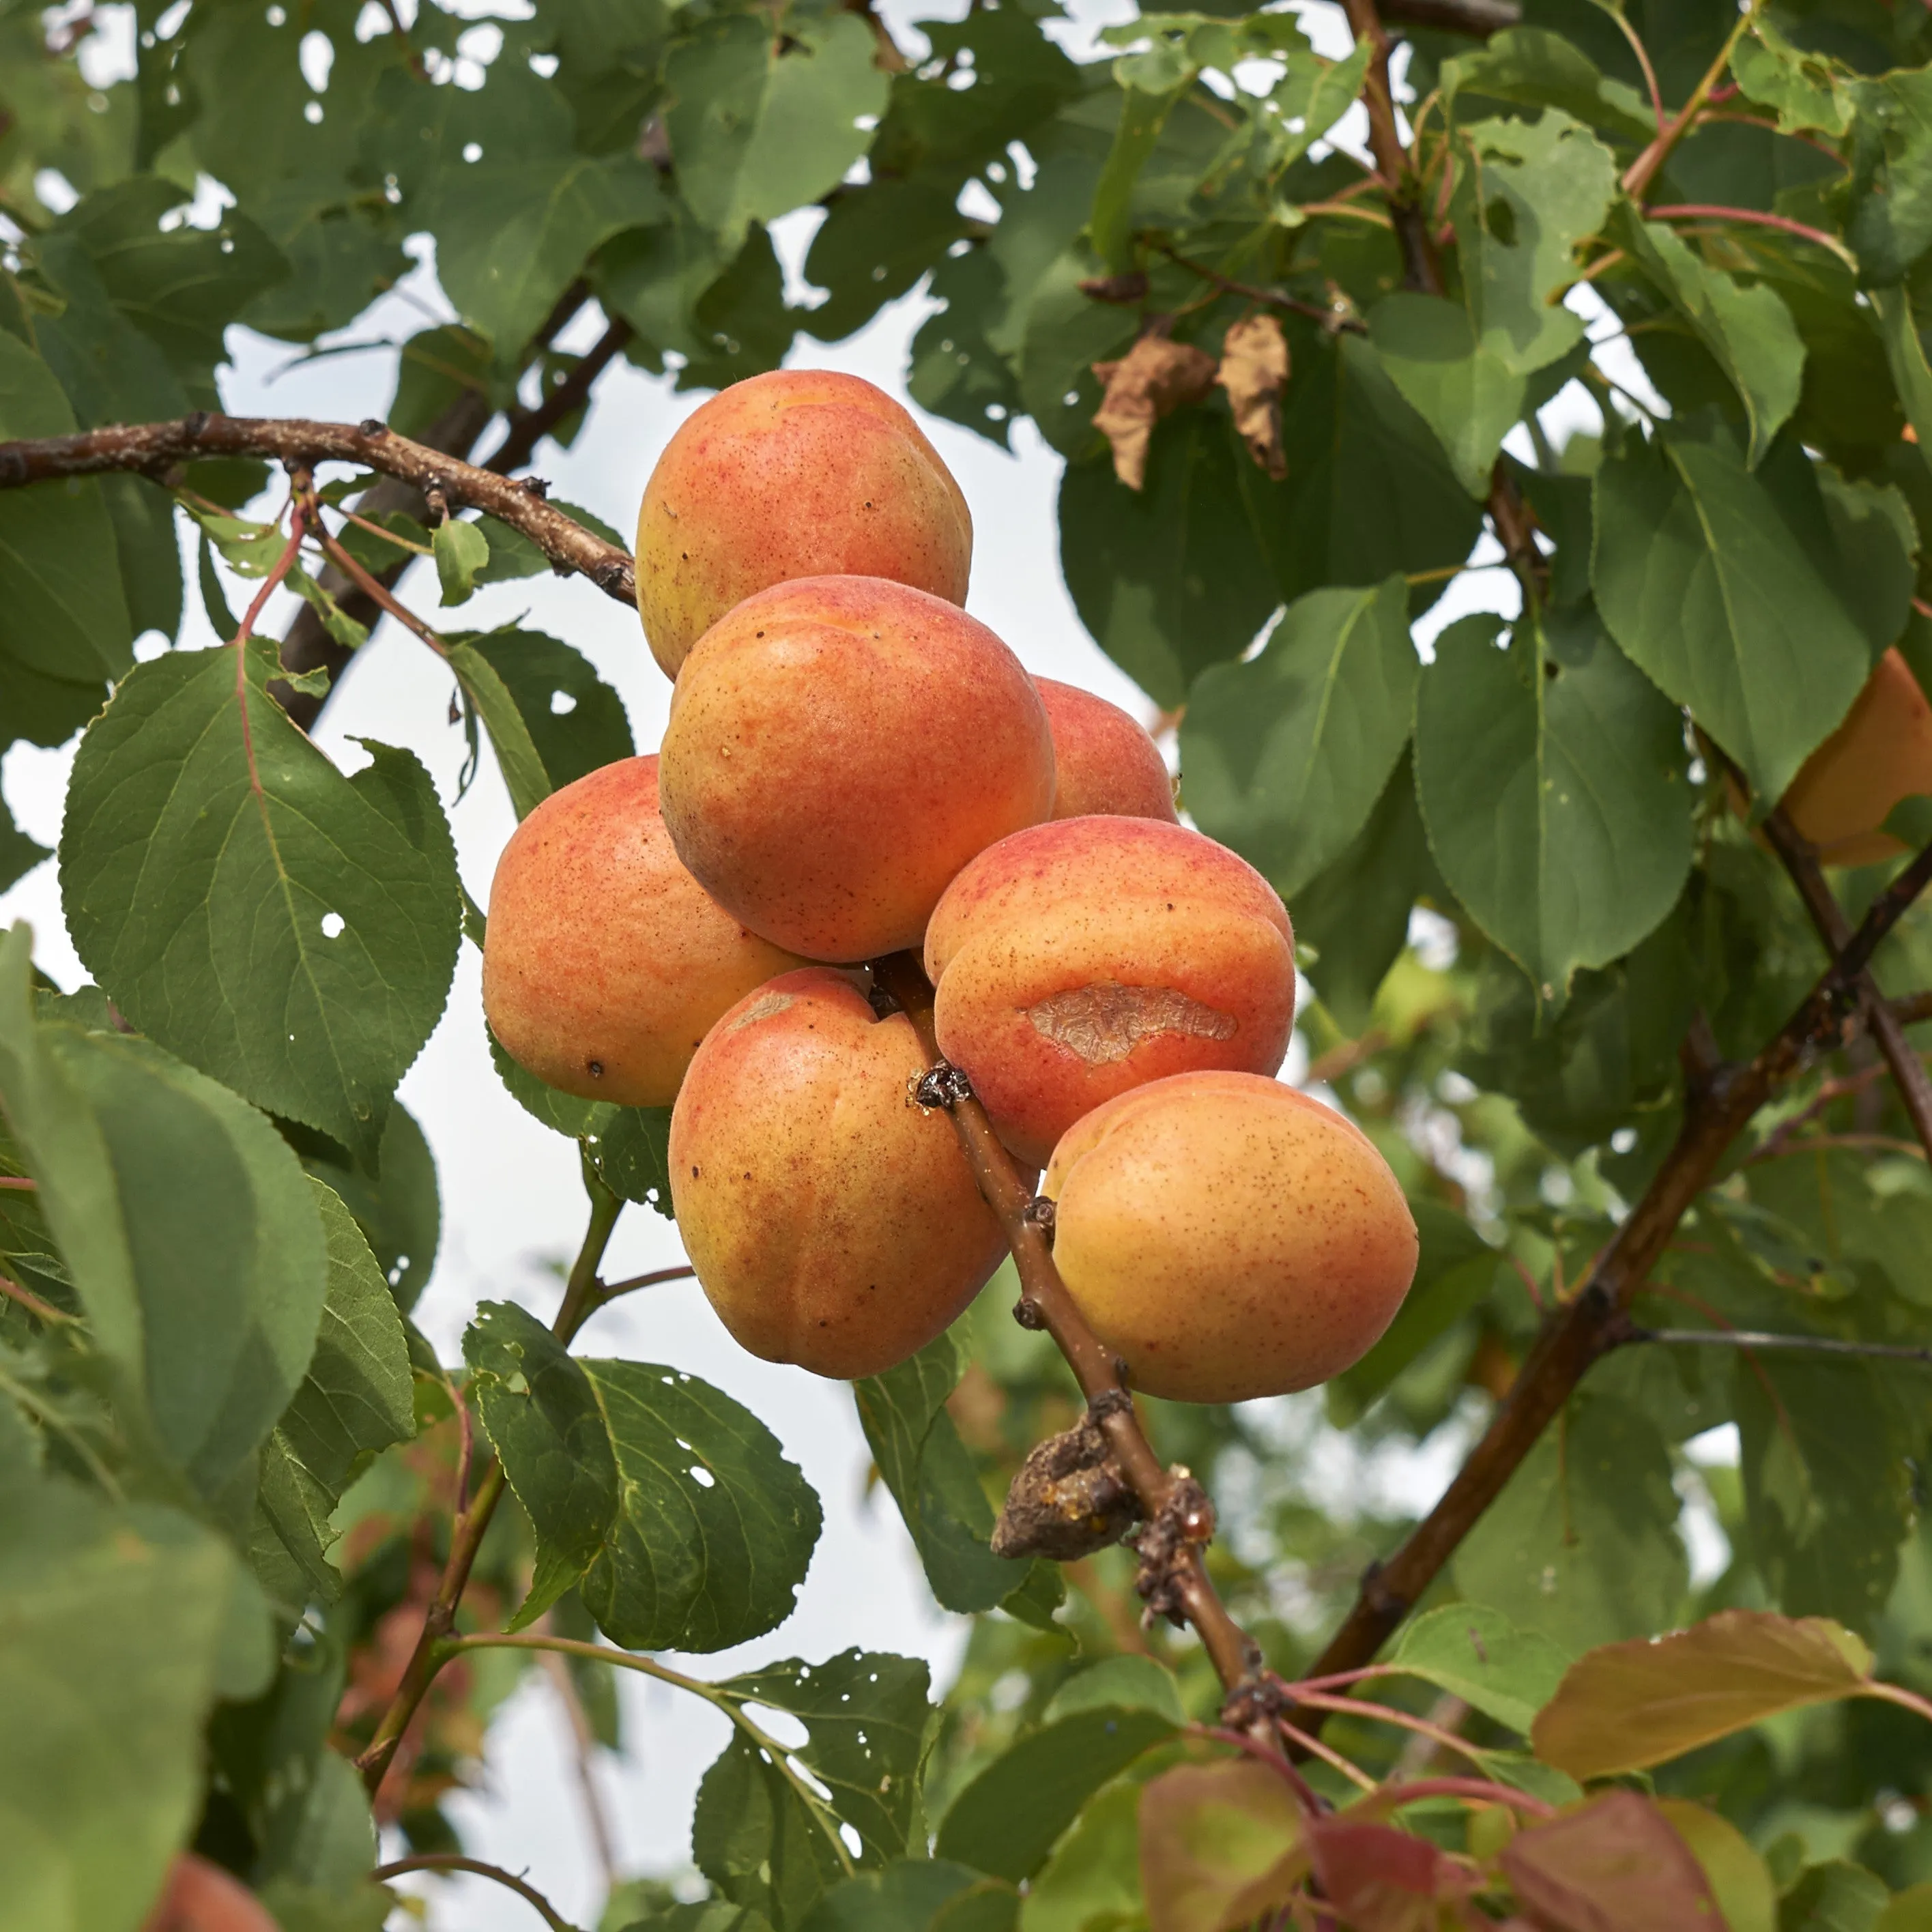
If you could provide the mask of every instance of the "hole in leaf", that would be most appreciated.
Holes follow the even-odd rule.
[[[339,914],[332,911],[324,915],[320,922],[321,929],[325,937],[332,939],[338,936],[346,929],[346,922]]]
[[[549,709],[554,716],[566,716],[577,709],[578,700],[574,695],[566,691],[556,690],[550,695]]]

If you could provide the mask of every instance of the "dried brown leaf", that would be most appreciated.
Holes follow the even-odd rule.
[[[1277,482],[1286,475],[1286,464],[1282,438],[1280,399],[1288,378],[1290,364],[1288,347],[1279,321],[1263,313],[1245,318],[1229,328],[1224,339],[1222,356],[1215,381],[1228,392],[1235,424],[1256,464]]]
[[[1106,394],[1093,421],[1111,443],[1116,475],[1130,488],[1138,491],[1144,485],[1148,448],[1155,423],[1174,410],[1201,399],[1214,382],[1216,366],[1214,358],[1197,348],[1154,335],[1142,336],[1124,358],[1093,364],[1095,374],[1106,386]]]

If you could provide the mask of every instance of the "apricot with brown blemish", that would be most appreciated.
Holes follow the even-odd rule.
[[[1000,1226],[982,1198],[949,1118],[913,1104],[908,1090],[926,1065],[916,1035],[903,1014],[876,1015],[860,974],[815,967],[780,976],[747,998],[718,1021],[695,1056],[672,1115],[668,1153],[673,1201],[686,1250],[711,1305],[733,1336],[753,1354],[843,1379],[881,1373],[935,1339],[973,1299],[1006,1252]]]
[[[1360,1358],[1388,1328],[1412,1282],[1418,1254],[1416,1226],[1396,1178],[1369,1138],[1335,1110],[1276,1081],[1238,1072],[1183,1073],[1141,1087],[1088,1114],[1057,1147],[1040,1185],[1055,1204],[1054,1256],[1066,1287],[1100,1339],[1126,1361],[1132,1386],[1154,1395],[1198,1402],[1234,1402],[1304,1389],[1338,1375]]]
[[[669,1106],[705,1033],[723,1012],[764,980],[797,967],[799,958],[751,933],[712,900],[678,860],[658,810],[658,760],[654,755],[620,760],[592,772],[544,800],[519,825],[503,851],[490,890],[483,973],[484,1010],[493,1034],[512,1058],[547,1084],[580,1096],[631,1106]]]
[[[966,1072],[1004,1142],[1021,1159],[1039,1166],[1066,1131],[1096,1106],[1150,1080],[1203,1068],[1272,1075],[1285,1055],[1295,1007],[1292,928],[1278,895],[1245,860],[1196,831],[1146,818],[1099,816],[1051,822],[1018,833],[980,854],[950,886],[927,928],[924,962],[936,989],[935,1022],[940,1052]]]
[[[888,578],[963,605],[973,551],[971,517],[956,482],[908,412],[874,386],[857,377],[823,370],[775,370],[733,385],[704,404],[676,430],[651,474],[640,511],[636,548],[636,598],[653,656],[674,678],[697,638],[740,602],[770,585],[801,577],[846,574]]]

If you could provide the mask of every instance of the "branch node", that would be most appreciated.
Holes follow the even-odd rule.
[[[1013,1306],[1012,1318],[1022,1328],[1036,1332],[1044,1330],[1046,1325],[1045,1316],[1036,1302],[1024,1294]]]
[[[1035,1445],[1016,1474],[991,1540],[994,1554],[1004,1557],[1044,1556],[1060,1562],[1074,1561],[1117,1543],[1143,1513],[1142,1504],[1092,1412],[1073,1426]]]
[[[358,432],[364,438],[373,440],[386,435],[388,433],[387,424],[380,419],[366,417],[358,424]]]
[[[913,1087],[912,1098],[922,1109],[950,1111],[955,1106],[972,1100],[974,1094],[969,1079],[962,1070],[942,1059],[919,1077]]]
[[[1036,1195],[1020,1212],[1022,1221],[1040,1229],[1051,1246],[1057,1222],[1057,1204],[1052,1198]]]
[[[1144,1626],[1162,1616],[1177,1627],[1186,1626],[1187,1592],[1198,1547],[1211,1539],[1215,1522],[1214,1507],[1204,1490],[1183,1466],[1175,1466],[1166,1494],[1154,1517],[1143,1526],[1133,1542],[1140,1558],[1134,1588],[1147,1606],[1142,1620]]]
[[[529,476],[518,480],[517,487],[539,500],[547,500],[551,487],[548,479],[535,476]]]
[[[211,412],[202,410],[196,410],[190,413],[185,421],[186,432],[190,439],[197,440],[205,434],[212,419]]]

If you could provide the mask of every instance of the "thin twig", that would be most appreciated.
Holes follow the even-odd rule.
[[[1788,233],[1826,249],[1852,268],[1858,270],[1857,259],[1844,243],[1826,232],[1790,218],[1762,211],[1716,204],[1678,204],[1650,207],[1643,211],[1646,218],[1660,220],[1708,220],[1762,226]]]
[[[586,405],[590,390],[600,375],[634,337],[633,326],[620,317],[610,322],[598,341],[578,362],[562,380],[530,410],[515,412],[508,420],[504,439],[480,466],[486,470],[506,474],[528,464],[539,441],[559,424]]]
[[[76,1323],[80,1318],[57,1309],[4,1272],[0,1272],[0,1294],[14,1300],[43,1322],[57,1324]]]
[[[1330,332],[1366,334],[1366,326],[1360,317],[1338,306],[1322,304],[1236,280],[1186,257],[1165,242],[1154,243],[1155,251],[1227,294],[1314,320]]]
[[[600,1310],[621,1295],[640,1289],[695,1276],[695,1269],[687,1263],[654,1270],[608,1284],[601,1284],[596,1306]]]
[[[1624,175],[1621,184],[1626,194],[1640,203],[1663,166],[1708,99],[1726,69],[1736,43],[1754,20],[1762,0],[1748,0],[1721,48],[1681,110],[1634,160]]]
[[[1644,42],[1618,5],[1607,9],[1633,50],[1642,74],[1654,110],[1657,135],[1660,138],[1666,133],[1666,115],[1655,69]]]
[[[554,1932],[578,1932],[578,1929],[553,1907],[547,1899],[523,1879],[498,1866],[456,1853],[422,1853],[406,1856],[377,1867],[369,1876],[379,1882],[412,1872],[463,1873],[485,1877],[520,1895],[541,1915]]]
[[[572,1736],[574,1766],[593,1845],[608,1890],[615,1886],[618,1876],[614,1837],[596,1779],[596,1736],[566,1658],[559,1652],[546,1651],[540,1660],[562,1706]]]

